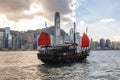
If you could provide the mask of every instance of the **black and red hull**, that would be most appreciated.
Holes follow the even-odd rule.
[[[57,49],[57,50],[52,51],[54,50],[46,52],[44,52],[39,51],[38,55],[37,53],[38,59],[39,59],[46,64],[55,64],[64,63],[79,62],[85,59],[86,59],[89,54],[89,50],[83,51],[80,53],[75,52],[75,50],[74,49],[66,50],[61,51],[61,49]]]

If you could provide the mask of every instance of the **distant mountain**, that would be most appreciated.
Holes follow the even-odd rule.
[[[51,27],[40,29],[42,30],[36,30],[40,32],[40,33],[44,31],[44,32],[48,32],[46,33],[56,36],[54,34],[55,28],[54,30],[54,26],[49,26]],[[65,31],[61,29],[61,35],[63,38],[66,33]]]
[[[11,30],[10,31],[12,35],[16,35],[17,33],[21,33],[19,31]],[[5,28],[0,28],[0,32],[4,32],[5,30]]]
[[[4,28],[0,28],[0,31],[3,32],[4,32]]]
[[[49,34],[54,36],[54,30],[55,32],[54,26],[49,26],[51,27],[40,29],[34,30],[30,30],[21,32],[13,30],[11,30],[11,34],[16,36],[22,33],[24,34],[27,33],[34,33],[35,37],[36,37],[42,33],[40,32],[44,32],[43,31],[48,33]],[[63,38],[66,33],[65,31],[61,29],[61,35]],[[4,32],[5,28],[0,28],[0,31],[3,32]]]

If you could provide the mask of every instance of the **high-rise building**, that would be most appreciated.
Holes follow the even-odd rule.
[[[6,27],[5,30],[5,37],[7,37],[10,33],[10,27]]]
[[[100,43],[97,41],[93,42],[95,43],[95,46],[96,48],[100,47]]]
[[[12,35],[10,33],[8,36],[8,48],[11,49],[12,49]]]
[[[79,45],[77,48],[77,51],[80,52],[81,50],[81,46],[80,48],[81,44],[81,39],[82,39],[79,32],[76,32],[75,35],[75,43]]]
[[[4,46],[3,44],[4,48],[8,49],[11,49],[12,47],[12,35],[10,33],[10,27],[6,27],[4,33],[4,44],[3,42]]]
[[[3,32],[0,32],[0,49],[4,48],[3,47]]]
[[[74,31],[72,27],[70,30],[70,42],[73,43],[74,41]]]
[[[100,39],[100,48],[103,49],[104,49],[105,45],[105,40],[104,39]]]
[[[106,42],[105,47],[110,48],[111,47],[111,43],[109,39],[107,39]]]
[[[55,15],[55,45],[61,44],[60,43],[61,36],[61,32],[59,31],[61,31],[60,26],[60,16],[59,12],[56,12]]]
[[[69,43],[70,41],[70,37],[67,32],[64,37],[64,43]]]
[[[90,48],[93,49],[94,49],[95,45],[94,41],[92,40],[94,39],[91,39],[90,44]]]
[[[21,38],[18,36],[17,36],[13,38],[13,49],[16,50],[21,49]]]
[[[26,45],[26,49],[33,49],[34,47],[34,42],[35,44],[34,40],[35,42],[34,33],[33,31],[30,31],[25,33]]]

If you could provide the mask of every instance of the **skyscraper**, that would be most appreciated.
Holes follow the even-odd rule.
[[[74,41],[74,31],[72,27],[70,30],[70,42],[73,43]]]
[[[12,48],[12,35],[10,33],[10,27],[6,27],[4,33],[4,48],[8,49],[9,47],[9,49]]]
[[[60,33],[61,35],[60,28],[60,16],[59,12],[56,12],[55,15],[55,45],[60,44],[60,37],[61,39]]]
[[[70,41],[70,37],[68,33],[66,33],[64,37],[64,43],[69,43]]]
[[[103,49],[104,49],[105,45],[105,40],[104,39],[100,39],[100,48]]]
[[[109,39],[107,39],[106,42],[105,47],[110,48],[111,47],[111,43]]]
[[[0,49],[4,48],[3,47],[3,32],[0,31]]]

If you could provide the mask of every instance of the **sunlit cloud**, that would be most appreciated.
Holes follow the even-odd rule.
[[[87,24],[83,21],[80,21],[79,24],[80,25],[84,25]]]
[[[0,28],[9,27],[10,27],[11,30],[23,31],[32,30],[41,29],[46,27],[44,26],[45,24],[45,19],[43,17],[37,16],[32,19],[26,20],[28,19],[20,19],[19,22],[9,21],[5,16],[1,16],[0,18],[3,18],[3,20],[0,20]],[[6,25],[6,23],[7,23],[7,24]]]
[[[12,1],[6,0],[0,0],[0,12],[1,10],[0,14],[4,14],[9,20],[18,21],[20,20],[18,19],[32,19],[36,16],[41,16],[47,19],[48,21],[53,23],[54,21],[54,16],[55,12],[59,11],[61,15],[61,22],[66,22],[75,21],[75,11],[79,5],[78,0],[18,0],[20,1],[16,0],[10,0]],[[64,16],[67,15],[66,17]]]
[[[3,28],[7,26],[11,28],[13,30],[26,31],[30,29],[34,30],[36,29],[40,29],[45,27],[45,20],[48,24],[48,27],[54,25],[54,15],[56,11],[58,11],[60,12],[61,24],[61,28],[67,32],[69,32],[69,29],[74,26],[73,25],[74,20],[77,24],[76,25],[76,30],[82,34],[82,33],[86,31],[86,27],[88,27],[88,35],[94,39],[97,40],[101,38],[101,37],[106,38],[112,38],[117,40],[118,37],[113,38],[114,36],[118,36],[118,35],[120,31],[119,24],[120,26],[120,8],[118,8],[120,4],[120,1],[109,0],[89,0],[91,1],[85,0],[0,0],[0,28]],[[112,4],[113,6],[110,5]]]
[[[40,6],[38,4],[34,3],[32,4],[31,5],[29,10],[25,10],[23,13],[27,15],[36,14],[40,12],[41,10]]]
[[[38,4],[42,7],[42,12],[41,10],[40,15],[46,18],[47,20],[48,18],[48,22],[49,20],[52,24],[54,21],[54,15],[56,11],[59,11],[60,13],[61,19],[61,23],[70,22],[75,21],[75,10],[76,10],[78,6],[77,2],[78,4],[77,0],[38,0]]]
[[[0,14],[4,14],[5,15],[7,19],[15,21],[17,21],[22,18],[25,18],[23,19],[28,18],[28,19],[31,18],[29,19],[33,18],[33,15],[27,15],[23,14],[24,9],[25,10],[29,10],[30,7],[32,3],[32,0],[0,0]]]
[[[120,41],[120,36],[113,36],[111,40],[114,41]]]
[[[54,15],[56,11],[59,11],[60,12],[61,20],[61,25],[63,24],[65,25],[69,23],[70,21],[70,23],[76,21],[76,13],[75,11],[79,5],[78,0],[19,0],[21,1],[15,0],[10,0],[12,1],[6,0],[0,0],[0,15],[5,15],[0,17],[1,20],[2,18],[1,24],[0,22],[1,26],[1,27],[10,26],[12,30],[13,29],[19,30],[23,29],[24,30],[31,29],[35,29],[39,27],[36,27],[36,25],[40,27],[38,28],[42,28],[41,25],[42,24],[43,26],[46,20],[49,23],[47,24],[54,25]],[[30,27],[28,26],[32,26],[32,24],[34,24],[33,26],[35,27]],[[21,26],[21,28],[18,28],[18,26]],[[4,21],[3,18],[3,17],[4,17]],[[16,27],[11,27],[14,26]],[[22,28],[25,27],[27,28]]]
[[[113,22],[116,20],[112,18],[107,18],[109,19],[103,19],[99,21],[105,23]]]

